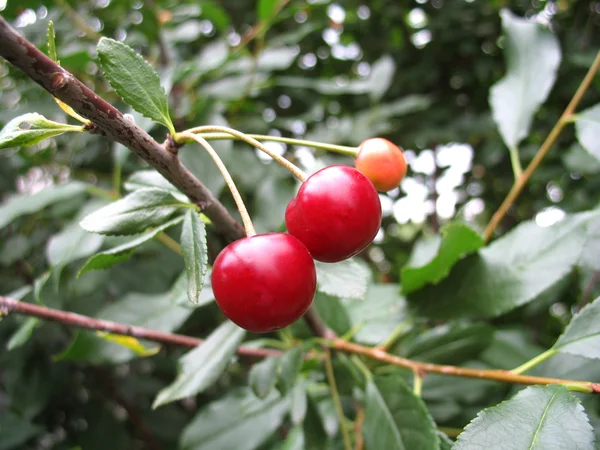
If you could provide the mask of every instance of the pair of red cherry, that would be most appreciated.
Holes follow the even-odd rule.
[[[372,242],[381,224],[381,206],[376,188],[389,190],[391,185],[397,186],[407,170],[404,156],[398,147],[382,139],[371,139],[362,143],[356,161],[357,169],[347,166],[336,165],[327,167],[310,176],[302,185],[298,193],[287,206],[285,220],[288,233],[271,233],[247,237],[228,245],[215,260],[212,273],[212,287],[217,303],[227,317],[241,327],[254,332],[267,332],[288,326],[304,314],[312,302],[316,289],[316,271],[313,259],[329,263],[342,261],[357,254]]]

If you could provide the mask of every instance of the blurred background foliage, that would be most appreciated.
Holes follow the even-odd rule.
[[[100,35],[124,41],[152,62],[165,86],[178,130],[205,124],[225,124],[248,133],[279,135],[355,146],[368,137],[383,136],[404,148],[411,168],[401,187],[381,196],[385,222],[374,244],[361,256],[377,283],[370,286],[364,306],[320,294],[315,303],[330,326],[342,333],[365,314],[383,311],[371,329],[361,329],[363,342],[377,344],[383,325],[400,300],[395,286],[417,240],[435,233],[449,220],[458,219],[481,231],[514,182],[509,156],[490,114],[489,89],[506,71],[499,11],[502,7],[549,25],[558,37],[563,55],[556,83],[520,149],[526,165],[574,93],[600,45],[600,1],[470,1],[458,0],[288,1],[276,17],[264,15],[253,1],[84,0],[80,1],[0,0],[0,13],[40,48],[44,47],[48,20],[54,21],[61,64],[163,142],[166,131],[128,109],[104,81],[94,51]],[[174,378],[180,349],[169,349],[150,358],[134,358],[139,351],[113,345],[88,334],[31,319],[9,317],[0,328],[0,449],[27,448],[85,449],[177,448],[181,433],[199,409],[233,387],[245,384],[248,362],[239,359],[218,383],[197,397],[152,411],[149,406],[158,389]],[[78,278],[77,248],[108,248],[121,241],[117,237],[94,241],[77,227],[78,219],[106,201],[75,190],[0,229],[0,290],[4,295],[30,284],[45,305],[118,321],[204,337],[222,317],[214,303],[196,311],[187,306],[185,296],[170,289],[184,268],[181,258],[155,241],[147,242],[129,260],[106,271],[89,272]],[[561,330],[570,307],[596,274],[585,272],[562,281],[541,301],[491,322],[443,324],[409,336],[399,353],[425,360],[509,368],[547,348]],[[30,194],[73,180],[86,181],[110,192],[132,173],[149,167],[126,150],[98,136],[83,133],[46,140],[32,147],[11,150],[0,155],[0,198],[7,202],[15,193]],[[575,143],[573,129],[566,130],[501,226],[500,233],[529,218],[546,227],[570,213],[594,208],[599,203],[600,163]],[[222,141],[215,144],[247,201],[258,232],[282,230],[285,206],[298,187],[289,174],[240,142]],[[423,395],[437,423],[462,428],[481,408],[502,399],[512,388],[485,381],[457,380],[447,383],[434,375],[427,378]],[[0,126],[19,114],[36,111],[59,123],[68,119],[45,92],[2,59],[0,63]],[[233,211],[233,200],[208,156],[190,145],[180,152],[184,162]],[[352,164],[352,159],[303,147],[267,144],[311,172],[331,163]],[[545,372],[554,376],[595,377],[599,372],[575,357],[561,357]],[[314,394],[325,435],[334,433],[337,425],[328,397],[315,388]],[[580,109],[599,102],[600,80],[597,76]],[[277,448],[279,437],[271,432],[259,444],[261,449]],[[222,244],[215,234],[209,240],[213,257]],[[460,343],[449,352],[437,349],[440,342]],[[336,367],[343,379],[350,379],[343,362]],[[531,319],[530,326],[521,325],[524,316]],[[307,333],[299,323],[294,332]]]

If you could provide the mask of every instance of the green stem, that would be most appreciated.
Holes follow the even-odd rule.
[[[246,142],[262,151],[271,157],[295,175],[300,181],[304,182],[309,177],[302,170],[286,159],[273,152],[257,140],[237,130],[228,127],[216,126],[203,126],[192,128],[183,133],[176,135],[175,138],[176,142],[183,138],[186,136],[202,134],[202,133],[215,131],[233,136],[238,139]],[[201,138],[205,141],[205,137]]]
[[[407,319],[397,326],[394,330],[389,336],[379,347],[385,350],[389,349],[405,332],[411,325],[411,321]]]
[[[346,423],[346,419],[344,414],[333,370],[331,359],[331,355],[329,349],[326,349],[324,356],[327,376],[330,386],[333,402],[339,419],[341,432],[346,450],[352,450],[350,435]]]
[[[555,355],[558,352],[552,348],[531,359],[520,366],[510,371],[511,373],[516,374],[521,374],[527,371],[546,360]]]
[[[189,139],[196,142],[204,148],[209,154],[217,166],[231,192],[242,219],[247,236],[251,237],[257,234],[245,205],[239,192],[230,174],[223,162],[214,149],[204,138],[190,133],[182,133],[177,135],[182,139]]]
[[[523,172],[518,149],[515,145],[514,147],[509,147],[509,150],[512,168],[515,179],[517,179],[521,176],[522,172]]]
[[[316,141],[305,140],[283,137],[266,135],[252,134],[245,135],[258,140],[284,143],[290,145],[297,145],[315,148],[333,152],[344,155],[355,157],[359,151],[358,147],[352,147],[323,143]],[[235,137],[224,133],[203,133],[202,136],[208,140],[213,140],[236,139]]]

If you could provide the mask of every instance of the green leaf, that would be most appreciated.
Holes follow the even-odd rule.
[[[129,191],[133,191],[146,188],[157,188],[169,192],[184,202],[189,202],[188,198],[183,194],[156,170],[144,170],[142,171],[138,171],[133,173],[124,184],[125,189]]]
[[[21,346],[27,342],[31,337],[35,328],[41,320],[35,317],[30,317],[25,320],[17,330],[12,335],[6,345],[7,350],[10,351],[15,349]]]
[[[575,314],[566,328],[553,347],[556,351],[587,357],[587,358],[600,359],[600,296],[591,303],[585,306],[579,313]]]
[[[600,159],[597,159],[589,153],[578,143],[574,143],[562,157],[565,166],[567,170],[585,175],[594,175],[600,173]]]
[[[528,136],[534,114],[546,99],[555,82],[557,70],[561,60],[561,51],[557,39],[547,27],[534,21],[516,17],[507,9],[501,10],[502,25],[505,36],[504,46],[506,55],[507,71],[505,76],[491,88],[489,98],[494,120],[507,147],[516,149],[522,139]]]
[[[317,292],[313,300],[312,306],[314,306],[326,325],[338,335],[343,335],[349,331],[352,326],[345,306],[342,302],[340,298]],[[355,302],[358,300],[351,300]]]
[[[33,195],[23,195],[21,194],[8,197],[0,207],[0,228],[4,227],[20,216],[35,213],[50,205],[67,200],[84,193],[86,189],[86,185],[78,182],[71,182],[67,184],[47,187]]]
[[[402,268],[401,275],[402,290],[406,295],[429,283],[435,284],[447,276],[454,264],[464,256],[477,250],[483,246],[483,241],[479,234],[466,225],[459,223],[450,223],[441,228],[441,236],[433,237],[433,243],[427,242],[425,249],[417,244],[408,264]]]
[[[42,115],[35,113],[29,113],[18,117],[8,122],[0,132],[0,149],[23,146],[31,146],[45,139],[63,134],[67,132],[83,132],[82,126],[77,126],[55,122],[47,119]]]
[[[391,85],[396,69],[396,65],[394,59],[389,55],[384,55],[373,63],[368,82],[370,86],[370,90],[369,95],[372,102],[379,102]]]
[[[280,0],[259,0],[257,7],[258,11],[258,18],[264,22],[270,20],[274,16],[276,8]]]
[[[435,424],[429,414],[423,401],[412,392],[399,377],[378,377],[373,381],[369,381],[366,388],[365,399],[365,420],[363,430],[366,447],[370,449],[425,450],[439,450],[439,439]]]
[[[304,380],[300,379],[293,387],[290,396],[290,410],[291,419],[293,424],[299,424],[303,422],[306,415],[307,409],[307,403],[308,399],[307,397],[306,386]]]
[[[130,47],[120,42],[103,37],[99,42],[97,49],[103,72],[112,87],[123,100],[141,114],[157,122],[164,124],[169,130],[171,134],[175,134],[175,129],[169,114],[167,96],[164,89],[161,85],[159,76],[147,62]]]
[[[252,450],[256,449],[271,436],[281,425],[288,408],[288,400],[281,397],[275,391],[264,400],[257,399],[248,388],[238,388],[216,401],[205,406],[194,418],[183,431],[179,449],[184,450],[214,450],[219,449]]]
[[[555,385],[551,386],[537,386],[529,387],[516,394],[513,398],[498,405],[481,411],[459,436],[452,450],[466,450],[488,448],[503,450],[523,449],[534,450],[559,449],[564,450],[595,450],[594,434],[580,401],[563,386]]]
[[[290,430],[281,449],[282,450],[305,450],[305,442],[304,431],[301,426],[296,425]]]
[[[28,440],[40,434],[44,431],[44,428],[38,425],[33,424],[11,412],[3,410],[5,411],[0,411],[0,450],[9,450],[21,448],[24,448]]]
[[[253,365],[249,373],[249,384],[252,390],[257,397],[263,399],[267,397],[274,388],[277,380],[278,370],[280,361],[279,357],[269,357],[264,359],[264,360]]]
[[[173,219],[123,244],[96,254],[89,258],[78,273],[78,277],[88,271],[108,268],[129,258],[139,246],[149,241],[165,230],[182,222],[184,217],[180,216]]]
[[[212,290],[212,286],[210,273],[210,269],[207,273],[205,283],[203,289],[200,294],[198,303],[195,305],[191,305],[187,296],[187,276],[184,271],[172,286],[170,295],[172,303],[181,306],[188,308],[196,308],[212,302],[214,299],[214,294]]]
[[[48,56],[55,62],[59,63],[57,54],[55,38],[55,32],[54,28],[53,21],[50,20],[48,24],[47,37],[47,44]]]
[[[587,151],[597,159],[600,160],[600,104],[598,104],[581,112],[576,115],[575,127],[578,141]]]
[[[449,323],[432,328],[421,333],[412,341],[405,342],[402,348],[403,355],[410,358],[428,362],[433,362],[443,364],[457,364],[468,361],[476,357],[491,344],[494,334],[494,329],[485,324],[453,323]]]
[[[228,320],[221,325],[200,345],[195,349],[185,354],[180,360],[179,375],[173,383],[160,391],[153,404],[153,408],[187,397],[197,394],[213,384],[225,369],[231,358],[245,335],[245,331]]]
[[[336,297],[362,299],[366,292],[367,286],[370,276],[370,271],[363,263],[359,263],[356,259],[349,259],[338,263],[331,264],[315,261],[317,272],[317,282],[319,291]]]
[[[185,264],[188,283],[187,290],[188,299],[193,304],[198,304],[199,300],[199,296],[203,286],[208,264],[208,258],[205,223],[200,219],[198,212],[190,210],[186,213],[181,234],[181,245]]]
[[[353,327],[359,327],[353,338],[358,342],[371,345],[377,345],[383,343],[394,331],[397,327],[405,325],[409,316],[407,303],[405,299],[400,293],[400,288],[399,284],[388,283],[384,284],[372,283],[368,288],[364,300],[361,301],[342,299],[342,303],[350,317]]]
[[[432,318],[486,318],[500,315],[532,301],[570,273],[581,257],[583,249],[588,243],[588,235],[600,218],[600,211],[594,211],[568,216],[562,221],[552,226],[543,228],[531,221],[522,223],[513,230],[483,249],[478,254],[469,256],[454,266],[450,275],[437,285],[429,285],[410,295],[409,300],[413,303],[420,313]]]
[[[81,227],[90,232],[102,234],[117,235],[137,234],[150,227],[162,225],[179,207],[186,206],[168,192],[157,188],[148,188],[135,191],[127,196],[100,209],[85,217],[80,223]]]
[[[440,440],[440,450],[451,450],[453,446],[454,442],[444,433],[440,431],[438,431],[438,436]]]
[[[286,352],[280,356],[279,378],[277,385],[279,390],[284,394],[290,390],[295,383],[303,362],[303,353],[301,347],[297,347]]]
[[[63,230],[51,237],[46,246],[46,256],[49,263],[54,266],[64,265],[82,258],[86,257],[95,252],[101,247],[104,240],[104,236],[88,233],[79,226],[79,220],[100,205],[104,205],[105,202],[92,201],[84,206],[84,208],[78,214],[78,218],[66,226]]]

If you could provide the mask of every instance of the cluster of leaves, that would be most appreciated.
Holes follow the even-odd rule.
[[[168,131],[206,123],[226,124],[255,133],[280,132],[308,139],[353,145],[379,133],[423,153],[445,142],[469,142],[475,149],[475,166],[458,187],[461,206],[476,198],[485,202],[484,212],[473,218],[462,211],[438,230],[439,218],[404,224],[387,211],[381,240],[360,258],[336,265],[318,264],[319,286],[314,305],[329,327],[359,344],[386,347],[393,354],[421,361],[481,368],[513,369],[549,349],[553,357],[531,372],[546,377],[597,381],[600,299],[572,314],[598,294],[600,219],[593,175],[600,171],[598,106],[592,102],[573,118],[575,135],[566,135],[508,221],[511,229],[487,246],[480,236],[481,226],[510,187],[517,159],[528,161],[574,91],[598,45],[583,27],[570,26],[583,15],[594,25],[599,19],[585,1],[552,17],[559,37],[544,26],[486,5],[421,5],[434,39],[422,49],[411,38],[409,17],[395,2],[343,3],[347,15],[340,23],[330,2],[292,2],[276,15],[281,2],[259,1],[257,11],[240,2],[185,2],[166,11],[158,0],[153,7],[130,8],[129,2],[108,2],[104,10],[82,1],[77,11],[64,2],[31,12],[55,20],[59,34],[58,52],[46,20],[38,20],[23,29],[48,44],[49,55],[121,107],[130,106],[136,122],[161,140]],[[0,147],[15,148],[1,155],[0,260],[3,295],[130,325],[207,337],[203,344],[188,352],[122,336],[70,330],[37,319],[12,316],[2,321],[1,381],[0,448],[158,448],[266,450],[342,448],[344,434],[353,426],[351,439],[369,449],[466,449],[482,447],[592,449],[600,426],[600,406],[594,396],[574,394],[564,386],[517,388],[485,380],[454,379],[426,374],[421,390],[409,371],[341,353],[334,355],[329,375],[321,348],[302,322],[270,337],[250,336],[221,317],[210,288],[208,246],[221,247],[209,220],[164,178],[129,155],[127,150],[87,133],[82,125],[69,125],[49,98],[40,98],[39,90],[2,62]],[[283,210],[297,187],[286,172],[230,141],[214,143],[244,194],[259,232],[282,229]],[[181,160],[229,206],[233,205],[209,156],[191,146],[181,149]],[[330,163],[352,161],[291,148],[281,148],[311,171]],[[362,46],[362,61],[333,57],[334,48],[322,52],[324,30],[336,34],[340,47]],[[283,354],[255,362],[234,356],[242,341],[246,347],[279,347]],[[412,181],[435,194],[442,164],[429,176],[414,163]],[[232,28],[256,20],[256,40],[238,49]],[[551,204],[565,215],[559,223],[541,228],[533,217]],[[104,26],[103,34],[126,38],[127,45],[108,38],[99,41],[86,23],[91,16]],[[157,73],[130,46],[156,59]],[[383,204],[397,202],[399,192],[382,195]],[[553,200],[551,188],[562,192],[563,200]],[[359,62],[369,68],[369,74],[360,76]],[[157,51],[174,59],[165,65]],[[4,13],[17,17],[10,4]],[[65,104],[63,111],[79,120]]]

